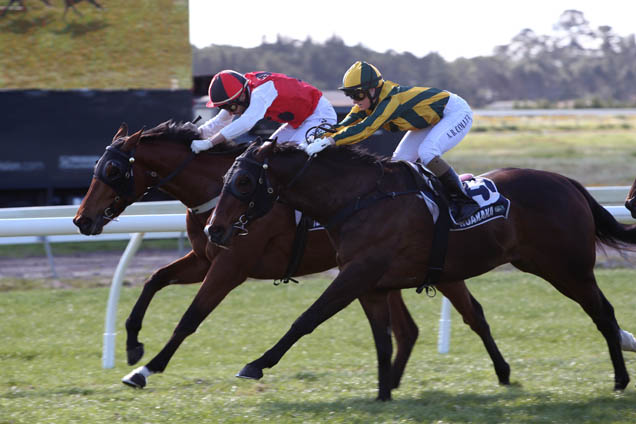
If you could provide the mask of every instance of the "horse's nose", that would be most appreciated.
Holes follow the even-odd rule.
[[[89,218],[84,216],[79,216],[81,217],[75,217],[73,220],[74,225],[76,225],[81,233],[85,235],[91,235],[91,230],[93,225],[93,221]]]
[[[208,238],[210,242],[220,246],[225,244],[223,238],[225,232],[223,227],[218,225],[211,225],[209,224],[205,226],[204,231]]]

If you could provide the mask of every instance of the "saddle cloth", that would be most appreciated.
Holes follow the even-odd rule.
[[[459,231],[472,228],[498,218],[507,219],[510,204],[509,200],[499,193],[497,188],[493,181],[484,177],[476,177],[471,174],[462,174],[460,178],[464,184],[467,194],[480,206],[478,210],[463,220],[456,221],[446,197],[441,194],[443,187],[437,178],[419,163],[404,162],[413,172],[415,171],[424,183],[424,187],[418,195],[426,204],[433,218],[433,222],[437,223],[441,208],[448,208],[450,231]]]
[[[458,222],[448,208],[451,221],[451,231],[459,231],[468,229],[485,223],[498,218],[507,219],[510,206],[510,201],[498,192],[497,188],[493,181],[487,178],[481,177],[474,177],[463,180],[466,192],[480,207],[477,211],[465,219]]]
[[[307,230],[310,231],[320,230],[324,229],[324,225],[323,227],[317,220],[311,219],[309,226]],[[295,210],[295,220],[297,227],[300,222],[300,220],[302,216],[302,212]]]

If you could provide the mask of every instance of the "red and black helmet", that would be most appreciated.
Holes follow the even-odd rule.
[[[211,81],[208,92],[209,96],[209,100],[206,105],[208,107],[217,107],[237,100],[246,89],[248,81],[242,74],[232,70],[223,70],[216,74]]]

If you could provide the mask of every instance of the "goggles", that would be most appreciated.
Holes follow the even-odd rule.
[[[218,106],[219,108],[223,110],[227,110],[228,112],[233,113],[237,111],[240,105],[238,103],[234,102],[235,103],[231,103]]]
[[[368,95],[367,91],[363,90],[349,90],[344,92],[344,94],[355,101],[360,101],[364,100],[367,96]]]

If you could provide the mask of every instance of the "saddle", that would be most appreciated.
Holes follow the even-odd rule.
[[[444,191],[443,186],[437,177],[421,164],[412,162],[402,161],[410,171],[418,188],[422,189],[422,196],[428,197],[426,202],[436,224],[442,210],[449,217],[449,231],[459,231],[472,228],[498,218],[507,218],[510,204],[509,200],[499,193],[496,186],[492,180],[470,174],[462,174],[460,178],[464,185],[466,192],[480,208],[462,219],[457,219],[458,212],[462,205],[453,204],[451,199]]]
[[[434,223],[434,230],[431,249],[429,257],[427,273],[422,284],[416,290],[417,294],[423,291],[435,293],[434,287],[441,279],[447,251],[449,231],[460,231],[475,227],[494,219],[501,218],[507,219],[510,204],[509,200],[501,195],[492,181],[486,178],[476,177],[469,174],[462,175],[462,181],[465,185],[466,192],[479,205],[478,209],[463,220],[457,222],[452,211],[457,208],[449,202],[449,197],[443,192],[443,187],[439,179],[421,164],[405,161],[401,161],[411,172],[416,185],[421,191],[420,195],[426,203],[431,213]]]

